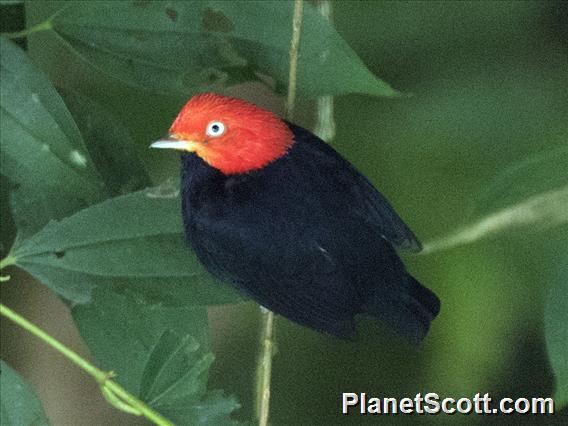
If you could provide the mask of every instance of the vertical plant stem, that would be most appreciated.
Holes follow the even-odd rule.
[[[43,341],[45,343],[53,348],[90,375],[98,382],[105,397],[113,406],[129,413],[144,417],[159,426],[175,426],[171,422],[150,408],[143,402],[132,395],[114,381],[109,379],[115,375],[111,372],[106,372],[99,369],[76,353],[48,334],[43,330],[9,308],[0,303],[0,315],[4,316]]]
[[[286,117],[289,121],[293,119],[295,105],[297,78],[297,73],[298,53],[299,49],[301,28],[303,8],[303,0],[295,0],[294,3],[293,22],[292,23],[293,27],[289,53],[289,77],[287,98],[286,107]]]
[[[256,413],[259,426],[268,426],[270,404],[272,363],[274,352],[274,340],[273,336],[274,328],[274,313],[262,307],[261,308],[261,321],[260,350],[257,365],[256,398]],[[292,28],[292,34],[289,52],[290,59],[289,64],[289,75],[288,90],[286,106],[286,118],[290,120],[293,118],[296,93],[297,69],[303,8],[303,0],[294,0],[294,6]]]
[[[314,133],[324,141],[329,142],[335,137],[336,127],[334,119],[334,101],[332,96],[322,96],[317,98],[317,119]]]
[[[336,127],[334,119],[334,100],[332,96],[320,96],[317,100],[317,119],[314,133],[326,142],[330,142],[335,137]],[[316,3],[317,8],[321,15],[331,23],[333,22],[333,11],[331,2],[328,0],[318,0]],[[326,51],[322,53],[327,56],[330,51]]]
[[[260,350],[257,371],[257,378],[256,389],[257,397],[256,405],[257,418],[259,426],[267,426],[269,416],[271,375],[272,369],[272,363],[274,352],[274,341],[273,337],[274,325],[274,313],[265,308],[261,307],[261,321]]]

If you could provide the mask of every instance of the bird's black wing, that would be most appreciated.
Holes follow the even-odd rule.
[[[329,146],[303,129],[293,127],[297,141],[286,155],[262,169],[244,175],[224,176],[193,156],[184,156],[183,202],[186,233],[199,258],[209,271],[222,280],[231,283],[265,307],[298,323],[341,337],[352,337],[355,327],[354,316],[362,312],[381,318],[398,330],[418,341],[426,334],[431,316],[423,310],[436,312],[435,295],[430,309],[415,299],[424,299],[424,294],[411,290],[415,287],[422,289],[406,272],[391,245],[418,247],[416,238],[389,205],[363,176]]]
[[[303,155],[307,157],[314,157],[317,168],[313,173],[323,174],[330,185],[343,189],[343,198],[353,206],[353,212],[360,214],[361,218],[373,225],[383,236],[387,240],[395,247],[415,252],[421,251],[422,246],[419,240],[399,216],[384,196],[376,190],[368,180],[346,160],[329,145],[305,129],[288,123],[295,135],[298,142],[298,151],[304,151]]]
[[[316,159],[295,149],[289,155],[256,172],[232,177],[223,176],[210,168],[194,156],[184,156],[184,177],[182,181],[182,205],[187,238],[204,266],[219,279],[232,284],[265,307],[296,322],[327,333],[345,338],[353,335],[355,327],[354,316],[360,312],[364,293],[359,287],[359,282],[373,285],[383,268],[390,268],[393,259],[376,257],[386,253],[381,247],[390,245],[366,223],[349,215],[332,182],[322,181],[325,176],[308,170]]]

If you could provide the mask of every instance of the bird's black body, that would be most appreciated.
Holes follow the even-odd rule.
[[[265,307],[300,324],[343,338],[352,337],[355,327],[354,315],[367,314],[381,319],[412,340],[419,341],[425,336],[431,321],[439,312],[439,299],[408,274],[393,247],[420,249],[418,241],[388,203],[360,173],[327,144],[306,130],[290,124],[296,140],[287,153],[264,168],[243,174],[225,175],[193,154],[182,154],[182,201],[184,225],[187,238],[202,263],[216,277],[232,284]]]

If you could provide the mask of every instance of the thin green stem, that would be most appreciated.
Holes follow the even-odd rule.
[[[261,307],[261,320],[260,349],[257,363],[256,392],[256,416],[259,426],[267,426],[269,419],[272,363],[274,354],[274,325],[275,317],[273,312]],[[295,103],[297,72],[298,56],[303,8],[303,0],[294,0],[294,7],[292,27],[292,34],[289,52],[290,56],[288,93],[286,107],[286,119],[292,120]]]
[[[328,95],[329,96],[320,96],[317,100],[317,120],[314,133],[326,142],[330,142],[335,136],[336,130],[336,126],[334,118],[334,101],[333,97]],[[333,22],[333,11],[331,2],[328,0],[317,0],[316,6],[321,15],[331,23]],[[329,55],[329,51],[323,53]]]
[[[114,407],[132,414],[140,415],[160,426],[174,426],[174,424],[153,410],[140,400],[132,395],[118,384],[110,379],[114,377],[114,373],[102,371],[90,363],[75,352],[67,347],[38,327],[4,305],[0,303],[0,315],[4,316],[32,334],[37,337],[63,355],[80,368],[89,374],[99,383],[105,397]]]
[[[6,267],[9,266],[16,264],[17,258],[11,255],[7,255],[4,259],[0,260],[0,270],[1,270]],[[0,282],[5,282],[10,280],[10,275],[0,275]]]
[[[266,309],[261,307],[261,321],[262,327],[260,337],[260,351],[258,365],[257,369],[256,386],[257,401],[256,402],[256,413],[259,426],[268,426],[270,395],[270,387],[271,381],[272,363],[274,351],[274,341],[273,337],[274,325],[274,313]]]
[[[289,53],[290,60],[289,65],[289,75],[288,90],[286,108],[286,118],[292,121],[294,112],[295,104],[297,80],[297,74],[298,54],[300,41],[303,7],[303,0],[295,0],[294,4],[292,37],[291,38]]]
[[[324,141],[329,142],[334,139],[336,131],[336,126],[334,118],[334,100],[332,96],[322,96],[317,98],[317,120],[314,133]]]
[[[8,266],[10,266],[16,264],[17,259],[15,256],[9,255],[4,258],[5,259],[0,260],[0,270]]]
[[[1,35],[11,39],[23,38],[28,36],[34,33],[42,31],[50,30],[54,27],[50,19],[18,32],[14,32],[2,33]]]

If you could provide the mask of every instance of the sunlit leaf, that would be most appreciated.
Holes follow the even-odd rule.
[[[226,285],[218,283],[205,271],[192,251],[185,246],[182,228],[179,197],[174,194],[165,194],[155,190],[145,190],[108,200],[83,210],[70,217],[57,222],[51,222],[37,234],[23,241],[13,254],[18,259],[17,264],[69,299],[81,303],[88,301],[90,290],[96,286],[113,287],[116,291],[131,290],[155,302],[173,305],[195,305],[220,303],[237,300],[234,291]]]
[[[549,359],[555,376],[555,393],[554,397],[557,410],[568,405],[568,262],[565,262],[560,269],[556,281],[552,283],[546,304],[545,315],[545,323],[546,339]]]
[[[15,221],[21,236],[31,235],[53,218],[62,218],[81,207],[101,199],[105,196],[104,186],[87,152],[80,133],[61,98],[47,79],[29,60],[22,50],[3,37],[0,41],[0,166],[2,173],[15,185],[12,200]]]
[[[16,372],[7,365],[4,361],[0,361],[0,424],[3,426],[16,426],[25,425],[42,426],[50,424],[45,414],[41,403],[33,391]]]
[[[278,85],[288,84],[288,53],[292,27],[291,23],[293,3],[280,1],[256,1],[238,2],[209,0],[176,2],[140,1],[118,2],[76,2],[65,7],[52,20],[53,28],[80,56],[111,75],[133,85],[163,92],[186,94],[205,89],[225,87],[236,82],[258,78],[254,72],[272,77]],[[313,97],[325,94],[366,93],[379,96],[391,96],[397,94],[390,86],[373,75],[327,20],[311,4],[305,4],[304,11],[298,70],[298,92],[301,96]]]

